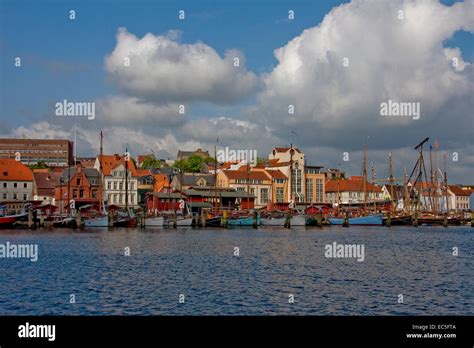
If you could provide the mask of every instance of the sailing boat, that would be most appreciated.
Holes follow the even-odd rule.
[[[329,217],[328,220],[331,225],[343,225],[347,221],[350,225],[381,226],[383,223],[383,214],[377,214],[375,213],[362,216],[354,217],[343,218],[337,217]],[[367,179],[366,156],[366,147],[364,143],[363,150],[363,178],[364,204],[364,214],[367,210]],[[375,196],[374,198],[373,198],[375,203]]]
[[[109,217],[105,208],[104,196],[103,191],[103,170],[102,166],[103,154],[103,134],[101,130],[100,135],[100,152],[99,167],[100,177],[99,181],[100,185],[99,194],[99,215],[88,219],[84,219],[84,227],[109,227]]]
[[[182,211],[182,215],[177,216],[175,211],[173,218],[168,218],[164,220],[164,224],[168,226],[192,226],[193,222],[193,218],[191,214],[190,213],[189,208],[185,201],[181,198],[179,202],[179,206]]]
[[[132,209],[128,205],[128,182],[129,176],[128,163],[130,160],[130,155],[127,148],[124,155],[125,169],[125,211],[118,211],[117,214],[118,215],[117,219],[114,223],[114,227],[137,227],[137,219]]]

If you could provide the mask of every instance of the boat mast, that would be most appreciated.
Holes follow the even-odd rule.
[[[405,179],[404,184],[404,198],[405,202],[404,203],[404,207],[405,211],[410,212],[411,210],[411,206],[409,198],[408,185],[409,180],[406,168],[404,168],[404,175]]]
[[[435,214],[437,213],[433,196],[435,193],[433,191],[434,185],[434,176],[433,169],[432,150],[432,146],[430,145],[430,169],[430,189],[429,187],[430,192],[433,192],[433,194],[432,196],[431,194],[430,197],[431,209]]]
[[[103,134],[101,129],[100,136],[100,153],[99,166],[100,176],[100,180],[99,185],[100,183],[99,194],[99,213],[102,214],[103,206],[103,169],[102,165],[103,155]]]
[[[389,173],[390,187],[391,205],[391,211],[393,212],[395,207],[394,206],[395,202],[394,195],[394,190],[393,183],[394,181],[392,169],[392,152],[389,152]]]
[[[372,197],[373,201],[374,213],[376,213],[376,207],[375,190],[375,179],[376,181],[375,165],[373,161],[371,166],[372,176],[372,180],[373,178],[372,187]]]
[[[364,211],[366,211],[367,207],[367,184],[367,178],[366,159],[366,146],[364,143],[363,148],[363,183],[364,201]]]
[[[446,211],[447,213],[449,212],[449,208],[448,191],[447,173],[446,168],[446,153],[444,153],[443,156],[444,177],[445,198],[446,202]]]
[[[434,145],[435,152],[434,163],[434,185],[435,205],[435,211],[436,213],[439,209],[439,205],[438,192],[439,188],[438,175],[438,164],[437,160],[438,156],[438,150],[439,144],[438,140],[435,140]]]
[[[215,147],[214,170],[214,207],[215,215],[219,214],[218,213],[218,209],[217,192],[217,145],[218,139],[217,137]]]
[[[128,161],[129,157],[128,150],[126,147],[125,156],[125,208],[128,213]]]

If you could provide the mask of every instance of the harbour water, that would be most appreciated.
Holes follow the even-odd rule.
[[[423,227],[357,227],[293,228],[289,230],[281,228],[177,229],[100,229],[36,231],[22,230],[0,230],[0,243],[38,244],[38,259],[35,263],[27,259],[0,258],[0,315],[474,315],[474,229],[467,227]],[[365,252],[364,262],[352,258],[325,258],[325,246],[334,242],[363,245]],[[453,255],[453,248],[457,248],[458,256]],[[404,303],[398,303],[402,294]]]

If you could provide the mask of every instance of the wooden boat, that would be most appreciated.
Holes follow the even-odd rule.
[[[358,217],[353,217],[348,219],[349,221],[349,226],[352,225],[378,226],[380,226],[383,224],[383,216],[380,214],[373,214],[375,215],[370,215]],[[328,220],[331,225],[343,225],[345,219],[343,218],[339,218],[332,217],[328,218]]]
[[[261,225],[272,226],[285,226],[285,223],[287,219],[286,217],[264,217],[266,218],[261,218]],[[306,224],[306,216],[304,215],[293,215],[290,220],[290,226],[305,226]]]
[[[87,227],[108,227],[109,225],[109,219],[108,215],[104,215],[106,216],[100,216],[88,219],[84,219],[84,226]]]
[[[165,220],[163,216],[159,216],[157,217],[146,217],[145,220],[145,227],[162,227],[164,226],[164,222]]]
[[[0,228],[3,227],[8,227],[13,226],[13,224],[23,218],[26,218],[28,215],[28,213],[19,213],[21,214],[16,214],[0,216]]]
[[[220,216],[216,216],[208,218],[207,217],[205,224],[206,227],[221,227],[221,223],[222,217]]]
[[[60,217],[52,223],[53,227],[62,228],[77,228],[77,222],[76,218],[70,217]]]
[[[176,226],[192,226],[193,220],[193,218],[191,217],[177,217],[176,219],[172,218],[168,218],[164,219],[164,226],[173,226],[176,221]]]
[[[253,216],[248,216],[246,217],[242,217],[232,218],[228,220],[228,226],[254,226],[254,224],[255,220]],[[261,221],[261,219],[259,215],[257,215],[256,224],[256,225],[260,225]]]

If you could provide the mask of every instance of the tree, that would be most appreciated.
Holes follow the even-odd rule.
[[[204,163],[204,159],[198,156],[194,155],[193,155],[188,158],[184,160],[179,160],[174,163],[174,167],[179,169],[183,172],[188,172],[194,173],[201,172]]]
[[[32,169],[47,169],[49,168],[46,163],[42,161],[39,161],[35,164],[33,164],[29,165],[29,168]]]
[[[156,159],[152,156],[148,156],[150,157],[145,158],[143,162],[142,163],[142,168],[148,169],[153,168],[159,168],[161,165],[161,161]]]

